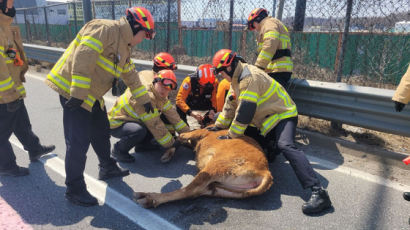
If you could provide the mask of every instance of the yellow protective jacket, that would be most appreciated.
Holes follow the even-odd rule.
[[[171,147],[175,141],[163,122],[160,118],[160,113],[164,114],[177,132],[182,133],[186,132],[190,130],[186,123],[179,116],[175,108],[167,98],[163,98],[155,91],[153,83],[154,75],[153,71],[146,70],[139,72],[142,84],[146,87],[151,102],[154,107],[154,113],[147,114],[143,106],[133,97],[129,88],[128,88],[124,94],[119,97],[113,107],[108,113],[109,120],[111,129],[117,128],[127,121],[137,122],[143,124],[147,127],[159,144],[165,148]]]
[[[204,107],[208,104],[207,108],[202,108],[205,110],[209,110],[213,108],[216,109],[216,94],[218,85],[218,81],[216,78],[214,83],[213,84],[213,89],[211,94],[211,98],[205,98],[203,94],[204,92],[204,87],[200,86],[200,84],[198,83],[200,95],[197,99],[201,100],[208,100],[206,101],[201,101],[197,103],[199,104],[194,105],[193,103],[188,100],[193,99],[194,99],[193,91],[191,81],[191,76],[187,76],[183,81],[178,91],[176,98],[176,106],[177,106],[185,113],[187,113],[189,109],[190,111],[192,106],[193,107]]]
[[[20,98],[24,98],[26,96],[26,92],[24,87],[22,83],[25,81],[24,76],[28,68],[28,67],[25,55],[23,51],[23,47],[20,34],[18,27],[10,26],[14,18],[4,15],[0,10],[0,104],[4,104],[15,101]],[[10,58],[7,54],[7,49],[16,49],[24,63],[22,66],[18,66],[14,65],[14,60]]]
[[[230,88],[230,82],[225,79],[223,79],[218,85],[216,97],[216,99],[217,107],[216,105],[217,112],[221,112],[223,108],[225,101],[225,99]]]
[[[130,58],[132,48],[128,45],[133,35],[131,28],[125,17],[118,20],[114,20],[96,19],[89,22],[82,28],[47,76],[46,84],[66,98],[73,97],[84,100],[82,106],[90,112],[96,100],[99,100],[103,107],[103,95],[112,87],[112,83],[115,78],[121,77],[125,83],[131,90],[133,97],[137,98],[139,103],[142,104],[149,102],[149,98],[146,89],[141,83],[135,67]]]
[[[236,96],[236,100],[226,100],[223,110],[218,117],[215,125],[220,128],[229,128],[228,134],[232,137],[238,137],[243,135],[248,125],[257,127],[263,136],[270,132],[281,120],[292,117],[296,117],[298,114],[297,109],[295,104],[282,85],[271,78],[264,72],[255,66],[239,62],[232,77],[231,88]]]
[[[291,49],[291,44],[288,30],[284,24],[279,20],[275,18],[268,16],[260,22],[261,26],[261,29],[257,36],[258,54],[259,52],[255,65],[264,69],[266,73],[285,72],[292,72],[293,68],[293,62],[289,56],[283,56],[279,58],[272,60],[275,55],[279,55],[282,51]]]
[[[406,72],[403,76],[398,86],[392,99],[393,100],[407,105],[410,100],[410,64],[409,62],[409,66]]]

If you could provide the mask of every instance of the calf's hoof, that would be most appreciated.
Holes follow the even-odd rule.
[[[166,163],[170,161],[173,157],[176,150],[174,147],[170,147],[172,148],[167,149],[163,155],[161,156],[160,160],[162,163]]]
[[[154,199],[152,199],[148,193],[138,192],[134,192],[133,195],[133,200],[137,203],[144,207],[145,208],[154,208],[156,207],[155,203],[156,203]]]

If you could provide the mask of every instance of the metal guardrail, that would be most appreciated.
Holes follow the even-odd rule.
[[[300,79],[294,79],[288,89],[289,93],[297,105],[300,114],[323,119],[381,131],[410,137],[410,106],[406,106],[404,110],[399,113],[394,111],[394,104],[391,99],[395,91],[393,90],[348,85],[344,83],[335,83],[323,82]],[[25,51],[28,58],[55,63],[63,53],[65,49],[28,44],[24,44]],[[178,65],[178,69],[175,73],[185,75],[194,71],[197,67],[182,65]],[[133,59],[138,68],[148,69],[152,68],[152,61],[139,60]]]

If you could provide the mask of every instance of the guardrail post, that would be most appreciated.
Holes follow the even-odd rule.
[[[50,39],[49,26],[47,14],[47,8],[45,7],[43,8],[44,12],[45,20],[46,30],[47,44],[49,45],[51,44]]]

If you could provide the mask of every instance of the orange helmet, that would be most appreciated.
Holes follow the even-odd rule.
[[[154,65],[160,69],[165,69],[176,70],[177,68],[175,61],[171,54],[164,52],[160,52],[153,58]]]
[[[175,90],[177,87],[177,82],[176,77],[173,71],[171,70],[161,70],[157,75],[155,79],[154,78],[154,82],[160,82],[165,86],[172,90]]]
[[[205,85],[208,83],[209,83],[213,84],[215,81],[215,76],[213,68],[214,67],[210,64],[201,64],[197,69],[197,77],[198,75],[200,85]]]
[[[142,7],[131,7],[133,8],[128,8],[126,11],[127,20],[128,20],[132,28],[133,32],[134,35],[140,31],[138,30],[144,30],[146,33],[146,39],[153,39],[155,36],[154,23],[154,19],[151,14],[148,10]],[[135,25],[140,25],[140,27],[136,28],[135,29]]]
[[[264,18],[268,16],[268,11],[266,9],[262,8],[257,8],[253,10],[252,10],[248,17],[248,23],[247,23],[249,31],[250,30],[254,30],[256,28],[253,26],[253,22],[259,22],[263,20]]]
[[[215,53],[215,54],[212,61],[214,69],[214,73],[217,74],[222,71],[226,69],[227,67],[231,65],[237,54],[235,53],[237,52],[232,52],[232,50],[228,49],[222,49]]]

